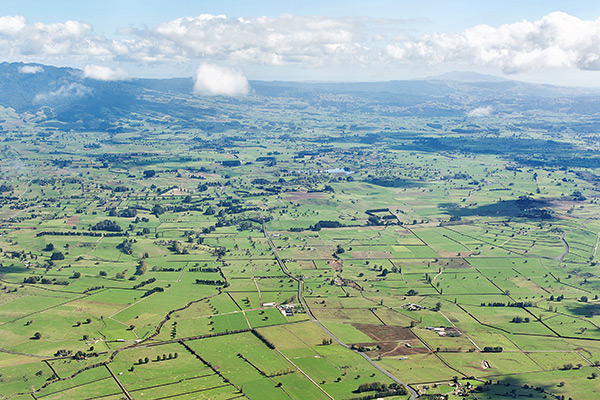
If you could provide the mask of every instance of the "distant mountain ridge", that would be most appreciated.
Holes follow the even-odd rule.
[[[403,80],[383,82],[314,83],[274,81],[249,81],[253,92],[246,98],[235,98],[226,101],[253,102],[269,97],[292,98],[343,113],[351,113],[357,109],[389,116],[474,117],[482,113],[471,113],[473,109],[486,108],[486,114],[531,112],[536,110],[593,115],[600,113],[600,90],[562,87],[521,82],[471,72],[459,71],[418,80]],[[198,97],[193,92],[194,81],[190,78],[152,79],[133,79],[126,81],[107,82],[86,78],[80,69],[62,68],[38,64],[0,63],[0,106],[13,109],[17,112],[43,113],[52,126],[67,130],[102,130],[114,128],[120,118],[134,112],[170,114],[198,119],[211,116],[222,98]],[[205,106],[198,106],[198,99],[204,99]]]
[[[487,74],[483,74],[471,71],[452,71],[445,73],[441,74],[418,79],[416,80],[437,80],[448,81],[469,82],[473,83],[490,82],[506,82],[511,80],[493,75]]]

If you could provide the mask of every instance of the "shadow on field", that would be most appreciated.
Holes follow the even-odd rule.
[[[567,308],[570,313],[580,316],[591,317],[596,315],[600,315],[600,304],[593,304],[581,302],[576,305]]]
[[[478,393],[482,393],[481,398],[487,399],[506,398],[528,398],[537,399],[554,398],[550,395],[557,392],[556,391],[557,386],[551,385],[533,386],[525,380],[519,378],[515,376],[509,376],[503,377],[500,380],[492,379],[491,384],[487,383],[479,388]],[[560,384],[557,380],[556,385]]]
[[[383,187],[398,188],[402,188],[421,187],[426,185],[425,182],[393,177],[388,177],[384,178],[373,178],[364,181],[370,184]]]
[[[29,270],[25,267],[21,266],[6,266],[4,267],[0,267],[0,276],[5,275],[3,274],[18,273],[23,273],[28,271]]]
[[[499,217],[521,217],[541,219],[548,219],[552,218],[551,211],[543,208],[550,206],[550,202],[546,200],[532,199],[525,197],[514,200],[505,200],[495,203],[475,207],[463,208],[454,203],[441,203],[437,206],[447,213],[454,217],[482,216]]]

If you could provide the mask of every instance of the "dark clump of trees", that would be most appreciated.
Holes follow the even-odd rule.
[[[151,268],[153,272],[180,272],[182,269],[183,268],[165,267],[159,267],[155,266]]]
[[[177,254],[187,254],[189,253],[189,249],[179,241],[173,241],[169,247],[170,248],[168,249]]]
[[[219,286],[224,285],[227,283],[225,281],[221,280],[212,280],[200,279],[196,279],[195,283],[197,284],[210,285]]]
[[[366,400],[382,398],[386,397],[395,396],[406,395],[407,391],[405,387],[397,383],[393,383],[388,385],[380,382],[363,383],[356,389],[352,392],[355,393],[374,392],[376,393],[364,395],[359,397],[352,398],[352,400]]]
[[[310,226],[309,229],[313,231],[319,231],[323,228],[338,228],[344,226],[338,221],[334,221],[323,220],[319,221],[315,224]]]
[[[129,239],[124,239],[117,247],[117,249],[121,250],[124,253],[128,255],[131,255],[133,252],[133,241]]]
[[[353,391],[355,393],[359,393],[371,391],[381,391],[387,389],[386,385],[380,382],[373,382],[369,383],[365,383],[360,385],[357,389]]]
[[[242,163],[238,160],[225,160],[221,162],[222,165],[227,167],[231,167],[240,166],[241,164]]]
[[[161,205],[157,204],[156,203],[153,207],[151,212],[157,217],[165,212],[165,210]]]
[[[162,357],[157,355],[155,360],[152,361],[154,362],[158,362],[162,361],[175,359],[178,357],[178,353],[173,353],[175,354],[169,353],[168,355],[166,354],[162,354]],[[137,361],[141,364],[140,359]],[[147,362],[147,358],[143,361]]]
[[[160,287],[156,287],[152,289],[145,292],[141,297],[146,297],[153,294],[157,292],[164,292],[164,288]]]
[[[195,267],[191,268],[188,268],[188,271],[191,272],[219,272],[219,270],[218,268],[208,267],[203,268],[201,267]]]
[[[490,346],[486,346],[485,348],[484,346],[483,352],[499,353],[503,351],[503,348],[499,346],[493,346],[495,347]]]
[[[135,275],[142,275],[146,273],[147,271],[147,264],[146,260],[141,260],[136,266],[136,270],[134,274]]]
[[[66,286],[70,283],[69,282],[65,280],[58,280],[55,278],[51,279],[45,278],[40,277],[42,276],[31,276],[29,277],[23,278],[23,283],[34,284],[40,283],[43,284],[61,285]],[[72,278],[74,278],[76,274],[81,275],[78,272],[74,274]]]
[[[26,283],[35,284],[39,282],[41,278],[40,276],[32,276],[24,278],[23,279],[23,283]]]
[[[581,192],[576,190],[577,191],[573,191],[572,196],[572,200],[575,201],[585,201],[586,199],[585,195],[584,197]]]
[[[512,303],[510,302],[506,303],[502,302],[495,302],[481,303],[480,306],[485,307],[485,306],[490,307],[514,307],[519,308],[532,307],[533,303],[529,301],[525,302],[516,302]],[[550,300],[554,300],[552,296]]]
[[[135,208],[129,207],[125,209],[118,212],[117,211],[117,216],[120,217],[129,218],[133,218],[137,216],[137,209]]]
[[[385,187],[396,188],[409,187],[414,185],[414,183],[408,180],[402,178],[394,177],[388,177],[384,178],[374,178],[365,181],[373,185]]]
[[[122,231],[122,229],[116,222],[107,219],[99,222],[92,226],[91,230],[95,231],[99,231],[120,232]]]
[[[124,236],[125,234],[121,232],[117,232],[105,233],[97,232],[75,231],[46,231],[42,232],[37,232],[36,237],[46,236],[50,235],[51,236],[75,236],[98,237],[103,236],[108,237],[113,237]]]
[[[137,284],[132,287],[133,289],[137,289],[149,284],[153,283],[157,280],[155,278],[151,278],[149,279],[141,282]]]

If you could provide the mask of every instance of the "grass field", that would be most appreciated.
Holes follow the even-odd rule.
[[[213,132],[175,115],[162,118],[151,113],[122,119],[119,131],[70,132],[25,122],[3,109],[0,169],[0,399],[291,399],[349,399],[368,396],[407,400],[412,395],[381,390],[407,385],[418,394],[448,394],[448,399],[553,398],[593,399],[600,390],[600,276],[598,269],[600,170],[595,163],[596,142],[577,139],[570,130],[525,129],[493,115],[469,122],[449,115],[433,122],[427,118],[401,117],[397,109],[348,113],[296,99],[291,105],[282,98],[249,104],[198,98],[185,100],[210,112],[212,120],[246,128],[225,128]],[[514,120],[526,124],[570,118],[578,124],[591,122],[585,117],[539,115],[533,111]],[[528,143],[540,139],[545,152],[521,152],[505,143]],[[472,122],[480,129],[471,138],[458,133]],[[448,141],[464,144],[464,148],[434,148]],[[569,160],[553,146],[568,146]],[[377,382],[379,390],[359,391]]]

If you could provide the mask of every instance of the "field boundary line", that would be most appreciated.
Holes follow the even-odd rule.
[[[366,354],[351,348],[339,339],[322,324],[317,319],[303,297],[304,285],[304,281],[300,278],[298,278],[289,273],[285,264],[278,254],[276,247],[273,243],[268,233],[264,220],[260,215],[263,231],[265,237],[282,271],[291,278],[298,282],[298,300],[304,308],[307,314],[315,324],[316,324],[337,343],[342,346],[353,351],[362,357],[374,367],[389,378],[406,388],[411,400],[415,400],[417,397],[417,393],[407,384],[403,382],[388,371],[376,363]]]
[[[301,373],[311,382],[318,388],[327,396],[331,399],[336,400],[330,395],[319,385],[301,369],[286,356],[278,349],[274,349],[284,358]]]
[[[459,328],[444,314],[440,311],[438,311],[455,329],[459,330]],[[465,337],[480,351],[481,351],[481,349],[467,334],[463,332]]]
[[[104,364],[105,367],[126,396],[128,400],[133,400],[133,399],[124,386],[117,378],[108,366],[107,364]]]
[[[121,309],[108,317],[109,318],[115,320],[112,318],[116,315],[134,306],[140,302],[145,300],[146,299],[150,297],[148,296],[144,297],[143,297],[137,301]],[[114,321],[118,322],[120,321],[116,321],[116,320]]]

